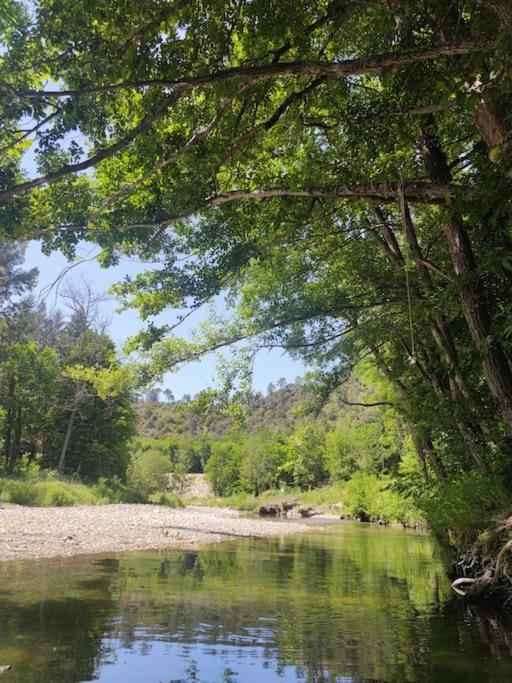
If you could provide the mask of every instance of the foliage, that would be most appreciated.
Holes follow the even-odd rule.
[[[54,480],[44,481],[35,481],[19,479],[10,479],[0,478],[0,500],[22,505],[47,507],[52,506],[69,506],[83,504],[102,504],[106,502],[105,498],[98,493],[93,488],[80,484]]]
[[[205,473],[209,480],[216,495],[228,496],[236,492],[239,487],[240,467],[242,458],[243,446],[238,440],[228,437],[216,441],[212,444],[209,458],[205,466]]]
[[[285,445],[285,459],[280,468],[280,473],[289,483],[302,489],[310,489],[322,485],[328,479],[324,461],[325,453],[324,433],[316,423],[303,422],[299,424],[287,438]]]
[[[94,486],[94,490],[99,497],[111,503],[116,504],[124,503],[129,504],[141,504],[149,501],[142,491],[131,487],[121,481],[117,476],[108,479],[102,476]]]
[[[84,480],[93,481],[101,477],[125,476],[129,458],[128,443],[135,431],[135,416],[132,406],[133,371],[116,359],[112,342],[105,333],[98,311],[98,300],[89,288],[67,290],[62,299],[70,310],[66,318],[58,311],[50,315],[28,293],[35,284],[37,271],[23,271],[20,267],[24,250],[4,243],[0,247],[0,308],[4,309],[0,324],[0,408],[1,418],[0,467],[10,474],[22,474],[26,466],[26,459],[68,474],[79,473]]]
[[[147,450],[139,454],[131,460],[127,474],[127,480],[130,488],[139,491],[146,496],[153,493],[164,491],[168,484],[168,478],[170,467],[170,458],[157,450]]]
[[[421,514],[411,500],[393,490],[392,481],[388,479],[379,479],[375,475],[358,472],[353,475],[346,487],[344,501],[346,508],[351,515],[358,518],[380,520],[385,523],[396,521],[408,526],[418,525],[421,521]]]
[[[441,539],[448,540],[458,546],[474,541],[477,533],[492,525],[502,516],[508,516],[512,501],[510,493],[503,485],[501,479],[489,473],[471,472],[449,483],[419,500],[419,506],[423,511],[429,526]]]
[[[191,400],[190,396],[177,400],[147,400],[155,397],[148,394],[145,400],[139,401],[136,406],[138,418],[138,433],[142,436],[150,439],[199,437],[205,433],[212,437],[223,436],[234,428],[233,419],[217,404],[208,412],[201,409],[204,405],[204,390]],[[244,431],[259,432],[266,429],[285,432],[290,430],[301,418],[300,409],[306,398],[306,392],[303,381],[299,378],[288,384],[282,377],[275,385],[271,384],[265,395],[255,391],[245,403]],[[329,405],[329,412],[323,413],[326,421],[332,421],[340,407],[335,400]]]
[[[8,0],[9,15],[16,18],[16,30],[2,29],[1,232],[5,240],[39,237],[47,251],[59,249],[71,257],[82,238],[100,245],[102,265],[109,266],[127,254],[157,264],[114,287],[122,305],[136,307],[148,324],[128,345],[142,363],[144,378],[158,378],[165,372],[220,348],[235,347],[233,369],[223,368],[225,392],[219,404],[238,408],[231,398],[245,396],[254,355],[263,348],[281,348],[315,369],[317,409],[337,390],[343,402],[354,403],[345,382],[357,370],[368,379],[356,403],[380,409],[369,425],[355,413],[328,440],[326,457],[321,430],[308,421],[287,419],[273,431],[285,434],[283,449],[264,449],[270,459],[260,472],[253,447],[231,436],[235,422],[212,445],[206,469],[218,492],[258,491],[280,479],[302,488],[355,477],[354,498],[384,494],[371,477],[383,482],[396,475],[401,493],[420,499],[426,488],[432,496],[474,473],[482,483],[489,472],[503,472],[509,458],[512,423],[511,245],[512,241],[511,48],[512,17],[506,1],[427,2],[228,2],[163,4],[158,0],[66,3],[36,0],[29,9],[21,2]],[[85,329],[76,315],[67,325],[71,342],[57,364],[66,413],[51,423],[57,436],[48,447],[48,464],[77,472],[81,453],[91,444],[85,437],[74,454],[66,436],[91,399],[97,409],[108,381],[97,382],[98,367],[108,368],[108,341],[94,325]],[[16,346],[2,382],[4,466],[12,472],[24,452],[41,450],[42,427],[24,421],[25,397],[19,378],[31,349]],[[226,308],[182,339],[177,329],[191,313],[221,294],[226,294]],[[30,275],[19,275],[16,256],[6,270],[12,276],[11,293],[30,290]],[[415,451],[418,486],[410,468],[400,473],[400,459]],[[98,476],[105,451],[98,448],[86,476]],[[29,146],[38,177],[28,178],[23,159]],[[176,313],[169,325],[158,325],[157,317],[168,308]],[[272,473],[279,453],[285,453],[276,478]],[[108,469],[123,476],[126,460]],[[197,405],[215,405],[210,392]],[[43,373],[53,382],[49,358]]]
[[[149,496],[149,501],[155,503],[159,505],[168,507],[173,508],[184,507],[183,503],[179,497],[175,493],[171,492],[164,493],[154,493]]]

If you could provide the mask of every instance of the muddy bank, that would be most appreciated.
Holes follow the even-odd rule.
[[[81,506],[66,508],[35,508],[16,506],[0,507],[0,560],[28,558],[67,556],[101,552],[164,548],[170,546],[180,548],[195,548],[202,544],[237,538],[260,537],[294,533],[304,531],[304,525],[292,522],[279,522],[243,517],[238,511],[218,508],[192,507],[173,509],[151,505],[107,505],[103,506]]]

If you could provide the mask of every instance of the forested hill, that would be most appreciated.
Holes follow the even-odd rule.
[[[140,400],[137,405],[139,435],[150,439],[160,439],[175,435],[197,436],[206,432],[213,436],[220,436],[229,432],[234,426],[234,420],[220,408],[211,413],[205,420],[190,395],[175,401],[169,394],[161,398],[158,392],[150,392],[145,400]],[[265,395],[258,392],[246,407],[243,422],[244,431],[251,433],[264,429],[275,431],[289,432],[304,418],[305,406],[308,398],[307,391],[302,380],[298,377],[294,382],[288,383],[282,379],[278,380],[276,385],[270,384]],[[319,419],[324,425],[333,424],[347,409],[338,396],[332,396],[322,410]],[[354,379],[346,390],[352,397],[359,395],[361,388]]]

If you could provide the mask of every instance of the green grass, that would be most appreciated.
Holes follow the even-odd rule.
[[[446,541],[455,546],[460,546],[474,542],[479,534],[487,528],[495,525],[497,521],[509,516],[512,505],[512,497],[500,480],[492,474],[474,471],[439,488],[428,497],[419,502],[423,511],[429,527],[441,540]]]
[[[99,496],[94,489],[83,484],[66,482],[57,480],[49,481],[34,481],[18,479],[0,479],[0,500],[7,502],[23,505],[39,507],[46,507],[55,506],[59,507],[86,504],[102,504],[110,501]]]
[[[0,501],[27,506],[40,507],[59,507],[79,505],[99,505],[113,503],[146,503],[150,502],[171,507],[182,507],[183,503],[175,493],[157,493],[147,498],[116,479],[112,480],[101,479],[97,484],[89,485],[56,479],[53,473],[41,473],[48,479],[18,478],[0,478]]]

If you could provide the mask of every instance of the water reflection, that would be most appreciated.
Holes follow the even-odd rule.
[[[14,667],[1,681],[68,682],[99,680],[113,682],[225,682],[310,681],[316,683],[338,681],[512,681],[512,624],[506,616],[465,607],[450,600],[441,559],[428,536],[363,525],[345,524],[291,538],[230,542],[193,552],[166,551],[123,554],[113,558],[88,558],[0,563],[0,663]]]

